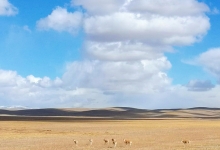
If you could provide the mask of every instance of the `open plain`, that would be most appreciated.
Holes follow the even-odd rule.
[[[217,117],[219,110],[206,109],[180,110],[162,110],[155,112],[152,111],[140,110],[143,117],[138,117],[137,113],[141,113],[137,109],[133,110],[133,118],[130,111],[130,116],[125,117],[125,115],[120,116],[127,109],[119,108],[99,110],[100,113],[108,115],[109,118],[103,116],[101,117],[93,114],[92,117],[84,114],[84,116],[68,116],[60,115],[52,116],[46,112],[40,114],[45,116],[35,115],[31,113],[24,115],[18,115],[18,111],[1,112],[0,120],[0,150],[70,150],[74,149],[79,150],[83,150],[92,149],[97,150],[118,149],[149,150],[183,150],[187,149],[196,150],[194,149],[203,150],[216,150],[220,149],[220,121]],[[108,114],[109,111],[119,113],[119,115],[113,117]],[[74,110],[74,112],[91,112],[91,110]],[[111,140],[112,138],[116,139],[117,144],[115,148]],[[124,143],[124,139],[132,141],[131,145]],[[103,139],[109,139],[110,143],[105,143]],[[143,113],[144,111],[149,114],[147,118]],[[190,141],[184,145],[183,140]],[[65,112],[73,112],[73,110],[65,110]],[[78,140],[78,144],[74,144],[74,140]],[[89,139],[94,139],[91,145]],[[175,117],[171,118],[170,114],[175,115]],[[154,117],[150,116],[151,113]]]

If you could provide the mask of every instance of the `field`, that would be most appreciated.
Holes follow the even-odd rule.
[[[113,120],[109,119],[88,119],[56,120],[47,119],[41,120],[22,120],[0,121],[0,149],[3,150],[78,150],[85,150],[92,149],[97,150],[118,149],[149,150],[183,150],[187,149],[192,150],[198,149],[199,150],[220,150],[220,120],[216,119],[170,119],[162,119],[122,120],[118,119]],[[109,144],[104,144],[103,138],[110,139],[115,138],[118,143],[115,149],[111,141]],[[123,143],[124,138],[128,139],[132,141],[132,145],[130,146]],[[184,145],[181,141],[184,140],[190,140],[191,143]],[[75,145],[73,141],[74,139],[78,140],[78,145]],[[89,145],[89,139],[93,139],[93,144]]]

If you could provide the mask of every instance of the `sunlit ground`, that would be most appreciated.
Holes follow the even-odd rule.
[[[220,120],[195,120],[130,120],[123,121],[119,120],[87,121],[46,121],[0,121],[0,150],[11,150],[20,149],[24,150],[33,149],[48,150],[61,149],[65,150],[72,149],[111,149],[127,149],[154,150],[197,149],[216,149],[220,149]],[[103,139],[111,139],[113,138],[117,139],[117,144],[115,148],[111,141],[109,144],[105,144]],[[124,138],[132,141],[132,145],[126,145],[123,141]],[[190,144],[183,144],[181,140],[189,140]],[[76,146],[73,141],[74,139],[79,142]],[[93,139],[93,142],[90,146],[89,139]]]

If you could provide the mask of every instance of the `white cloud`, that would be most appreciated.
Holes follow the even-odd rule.
[[[170,62],[164,57],[161,58],[150,60],[133,61],[129,62],[121,61],[120,62],[104,61],[106,62],[94,60],[94,61],[75,62],[68,64],[66,71],[63,77],[64,84],[65,84],[73,88],[74,86],[82,88],[84,87],[88,88],[92,88],[99,89],[105,91],[122,92],[127,92],[148,93],[153,92],[156,90],[160,91],[163,90],[170,85],[171,80],[167,76],[166,72],[171,66]]]
[[[177,45],[188,45],[193,43],[200,39],[206,33],[210,26],[208,17],[202,16],[194,16],[174,17],[156,16],[152,16],[148,18],[141,18],[132,13],[122,12],[110,15],[104,16],[98,16],[90,17],[85,20],[85,26],[84,24],[85,31],[88,36],[90,40],[115,42],[116,41],[138,41],[150,44]]]
[[[201,54],[194,60],[197,64],[202,66],[206,70],[216,77],[219,81],[220,83],[220,58],[219,60],[220,56],[220,48],[212,48],[214,49],[209,49],[209,50]]]
[[[64,75],[62,79],[58,79],[52,80],[48,77],[42,78],[38,78],[30,75],[29,77],[22,77],[13,71],[5,71],[1,70],[0,77],[2,79],[0,83],[0,92],[1,106],[25,106],[28,108],[57,107],[99,107],[122,106],[127,106],[134,107],[155,109],[156,108],[176,108],[191,107],[200,106],[213,107],[220,106],[219,95],[220,97],[219,89],[220,91],[220,86],[216,86],[209,90],[205,92],[194,92],[189,91],[187,87],[183,86],[173,86],[160,91],[156,90],[152,92],[148,90],[141,92],[143,85],[142,83],[139,88],[137,83],[132,83],[129,91],[123,93],[118,91],[109,91],[99,88],[92,87],[90,81],[88,83],[91,87],[85,87],[85,82],[83,87],[77,87],[77,83],[75,83],[73,77],[78,75],[74,73],[73,76],[69,72],[69,76]],[[97,78],[92,78],[95,82],[99,82],[99,77],[102,82],[104,77],[104,76],[97,76]],[[138,76],[133,75],[132,77],[129,77],[125,75],[121,75],[126,78],[124,79],[132,78],[137,80],[139,79]],[[43,86],[41,81],[45,81],[50,83],[50,86]],[[125,85],[122,86],[120,82],[118,87],[122,92]],[[91,72],[91,67],[85,67],[81,69],[87,68],[87,72]],[[163,79],[156,78],[155,82],[161,82]],[[140,89],[135,89],[138,91],[131,90],[133,86]],[[77,71],[79,77],[84,74]],[[77,67],[71,67],[75,64],[70,64],[69,69]],[[1,82],[4,78],[9,82]],[[35,82],[30,82],[30,77],[32,78]],[[60,84],[58,85],[54,84],[58,81]],[[147,86],[155,86],[155,84],[150,85],[144,85]],[[153,68],[150,72],[155,72]],[[82,78],[86,78],[89,76],[85,76]],[[91,66],[91,63],[86,64]],[[67,70],[66,74],[67,72],[73,70]],[[69,77],[68,83],[66,82]],[[139,70],[134,68],[133,70]],[[156,89],[160,89],[157,86]],[[130,79],[128,81],[131,83]],[[156,81],[159,79],[160,81]],[[117,85],[115,82],[115,86]]]
[[[41,30],[47,30],[52,29],[60,32],[65,31],[72,33],[76,33],[80,27],[82,20],[82,14],[81,12],[77,12],[71,13],[73,12],[68,12],[67,9],[59,7],[55,8],[53,11],[50,15],[45,18],[43,18],[38,21],[37,22],[37,28]]]
[[[18,85],[23,85],[24,81],[25,82],[21,76],[17,75],[18,74],[14,71],[8,71],[0,70],[0,87],[3,88],[12,87]]]
[[[108,0],[104,2],[93,0],[73,0],[72,3],[74,5],[80,5],[86,9],[87,13],[87,18],[85,19],[84,28],[89,40],[117,42],[118,41],[138,41],[145,42],[149,44],[157,44],[180,45],[188,45],[193,43],[201,39],[201,37],[205,35],[210,26],[208,17],[206,17],[204,13],[209,11],[208,6],[203,3],[193,0],[180,1],[174,0],[159,0],[155,1],[133,0],[124,1]],[[159,6],[163,5],[163,7]]]
[[[198,0],[187,0],[183,1],[173,0],[158,0],[154,1],[134,0],[120,0],[122,1],[112,0],[101,1],[93,0],[72,0],[72,6],[81,6],[85,9],[87,16],[84,21],[84,29],[86,33],[89,40],[103,42],[135,41],[147,43],[156,45],[160,44],[167,45],[188,45],[198,41],[205,35],[210,27],[209,18],[204,14],[209,11],[209,7],[205,4],[197,1]]]
[[[186,0],[182,1],[174,0],[157,0],[153,1],[139,0],[132,0],[130,4],[127,9],[130,11],[140,13],[144,13],[149,14],[149,13],[162,15],[169,16],[184,16],[201,15],[202,13],[210,11],[207,5],[203,3],[199,2],[195,0]]]
[[[73,7],[74,6],[83,6],[86,10],[88,14],[93,15],[101,15],[108,14],[113,12],[117,12],[124,3],[124,1],[122,0],[106,0],[102,1],[98,0],[73,0],[71,2]]]
[[[19,105],[18,101],[25,102],[31,99],[30,105],[36,104],[36,106],[53,106],[82,107],[90,107],[121,106],[128,105],[134,107],[160,108],[177,107],[192,107],[201,102],[201,105],[206,104],[204,99],[217,95],[213,91],[220,88],[217,86],[200,95],[196,92],[189,91],[187,87],[183,86],[173,86],[170,79],[167,74],[172,65],[165,56],[164,53],[172,50],[173,46],[179,45],[183,46],[192,44],[200,40],[206,34],[210,27],[209,19],[205,14],[209,9],[205,4],[194,0],[187,0],[183,1],[173,0],[152,0],[146,1],[142,0],[107,0],[103,1],[91,0],[72,0],[72,7],[80,5],[85,9],[84,14],[80,12],[69,12],[64,8],[58,7],[49,15],[45,18],[40,19],[37,23],[37,27],[42,30],[52,29],[60,32],[65,31],[74,33],[82,26],[86,37],[83,49],[85,53],[85,59],[81,61],[77,61],[68,63],[62,78],[57,78],[53,80],[48,77],[39,78],[32,75],[25,77],[19,76],[16,72],[4,71],[0,75],[0,84],[1,90],[0,97],[16,103],[12,105]],[[189,84],[192,88],[198,84]],[[213,100],[219,103],[218,100],[214,96]],[[1,85],[12,85],[7,88]]]
[[[12,16],[17,14],[18,13],[18,9],[10,3],[9,2],[8,0],[1,0],[0,3],[0,15],[7,16]]]
[[[103,74],[107,69],[111,69],[113,68],[105,68],[109,65],[100,64],[97,62],[93,62],[94,69],[90,63],[84,63],[84,66],[80,63],[75,62],[74,64],[69,64],[63,77],[53,80],[47,77],[43,78],[35,77],[31,75],[27,77],[22,77],[13,71],[7,71],[1,70],[0,75],[0,92],[1,106],[25,106],[29,108],[56,107],[100,107],[121,106],[125,106],[154,109],[157,108],[182,108],[199,106],[214,107],[220,104],[219,98],[220,94],[219,92],[220,86],[216,86],[205,92],[199,92],[189,91],[187,86],[169,86],[169,80],[164,73],[160,73],[154,68],[152,68],[148,71],[152,73],[152,76],[145,77],[146,80],[142,80],[140,77],[145,75],[145,73],[138,72],[141,70],[141,63],[139,67],[127,68],[122,67],[125,71],[122,72],[124,74],[116,74],[116,79],[125,78],[124,82],[130,82],[131,86],[129,87],[121,82],[117,83],[115,82],[114,89],[119,91],[112,91],[105,89],[105,83],[108,83],[109,76],[114,74],[113,72],[120,73],[114,69],[111,75],[107,74],[107,78],[105,80]],[[102,72],[100,74],[95,70],[99,64],[104,66]],[[103,80],[104,84],[103,88],[96,88],[97,84],[92,84],[99,81],[101,85]],[[130,71],[136,71],[137,71],[132,77],[128,76]],[[93,75],[90,80],[86,74]],[[122,64],[117,67],[121,71],[121,66],[126,65]],[[164,65],[159,68],[167,69]],[[131,83],[131,79],[138,82]],[[140,80],[145,84],[140,84],[139,80]],[[156,66],[160,64],[155,63],[153,64]],[[86,80],[77,80],[81,78]],[[114,81],[109,83],[113,85]],[[115,79],[113,75],[111,79]],[[153,80],[147,78],[155,78]],[[161,61],[166,61],[161,58]],[[148,67],[153,66],[149,64]],[[81,85],[83,87],[76,87]],[[108,88],[114,86],[107,86]],[[163,86],[158,88],[157,86]],[[143,92],[143,88],[146,88]],[[118,84],[119,88],[116,87]],[[158,82],[163,82],[162,84]],[[156,74],[157,71],[158,77]],[[43,85],[41,81],[43,81]],[[145,85],[145,87],[141,86]]]
[[[82,5],[86,10],[87,15],[84,20],[84,28],[87,38],[84,46],[84,50],[87,58],[92,59],[92,62],[85,62],[73,63],[71,69],[74,72],[83,72],[81,68],[86,68],[80,79],[76,77],[76,81],[81,81],[79,86],[83,86],[86,82],[88,87],[111,90],[131,91],[151,93],[155,88],[162,92],[165,88],[169,89],[171,84],[171,79],[167,76],[166,71],[170,69],[171,65],[164,55],[164,52],[171,51],[173,46],[179,45],[181,46],[190,45],[201,40],[210,28],[209,18],[204,14],[209,11],[208,6],[195,0],[188,0],[181,2],[174,0],[168,0],[164,1],[160,0],[155,1],[133,0],[126,0],[118,2],[114,1],[108,1],[112,7],[110,8],[104,4],[100,4],[101,9],[95,12],[96,5],[89,5],[96,0],[90,0],[86,1],[71,1],[75,4]],[[80,68],[79,70],[75,70],[72,68]],[[92,80],[98,76],[98,80]],[[73,76],[73,73],[67,76]],[[163,8],[159,7],[163,4]],[[154,68],[152,73],[152,68]]]
[[[34,75],[29,75],[28,77],[27,75],[27,80],[31,83],[37,83],[42,79],[38,77],[39,78],[32,76]]]
[[[11,106],[25,106],[29,108],[52,107],[82,107],[86,106],[91,107],[100,107],[108,104],[109,96],[104,96],[102,91],[97,89],[83,88],[76,88],[76,86],[69,87],[69,85],[64,85],[62,79],[58,78],[52,80],[47,77],[41,78],[30,75],[26,78],[19,75],[14,71],[8,71],[0,70],[0,93],[1,105],[10,107]]]
[[[95,59],[106,61],[133,61],[149,59],[156,59],[163,56],[163,52],[166,51],[172,51],[172,48],[167,46],[168,47],[164,46],[156,45],[154,46],[146,45],[143,43],[133,42],[135,43],[129,42],[89,42],[85,43],[85,50],[88,57]]]

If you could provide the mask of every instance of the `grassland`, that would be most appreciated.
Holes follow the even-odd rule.
[[[30,121],[5,121],[0,121],[0,149],[3,150],[73,150],[71,149],[80,150],[85,150],[92,149],[96,150],[119,149],[148,150],[183,150],[187,149],[196,150],[194,149],[205,150],[220,149],[220,120],[216,119],[170,119],[157,119],[135,120],[112,120],[108,119],[104,120],[100,119],[94,119],[88,120],[84,119],[74,120],[48,120],[44,119],[43,121],[38,120]],[[113,148],[113,143],[104,144],[103,138],[110,139],[115,138],[118,142],[117,148]],[[125,137],[133,142],[131,146],[126,145],[122,142]],[[184,145],[181,141],[185,139],[190,140],[190,144]],[[78,146],[74,145],[73,139],[79,140]],[[89,146],[89,139],[94,139],[93,145]]]

